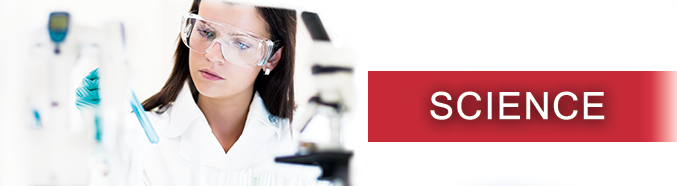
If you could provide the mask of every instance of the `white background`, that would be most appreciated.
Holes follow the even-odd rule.
[[[356,80],[358,107],[354,123],[350,125],[349,146],[355,149],[352,174],[356,185],[582,185],[586,186],[611,185],[677,185],[677,144],[673,143],[368,143],[367,109],[368,98],[367,71],[382,70],[440,70],[444,71],[507,70],[639,70],[675,71],[677,59],[677,4],[673,1],[594,1],[338,1],[303,2],[305,7],[325,14],[323,18],[333,38],[344,45],[352,45],[357,49]],[[29,141],[24,135],[27,120],[22,110],[26,110],[27,88],[24,78],[30,75],[31,70],[24,63],[28,58],[30,32],[24,31],[40,28],[51,10],[70,10],[74,24],[95,25],[104,20],[116,20],[125,22],[128,34],[129,56],[136,77],[133,86],[141,100],[160,90],[172,66],[172,56],[178,29],[178,18],[189,9],[190,0],[152,1],[124,0],[120,1],[84,0],[52,1],[30,0],[22,1],[0,0],[0,35],[3,39],[0,45],[0,185],[28,185],[33,174],[29,173],[32,158],[26,158]],[[299,62],[297,77],[298,103],[312,93],[312,81],[303,65],[308,49],[301,46],[310,41],[299,27]]]

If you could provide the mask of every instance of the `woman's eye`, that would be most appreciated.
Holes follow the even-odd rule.
[[[202,36],[207,38],[210,39],[210,40],[215,38],[216,36],[216,34],[212,31],[208,29],[199,29],[199,31]]]
[[[250,48],[250,46],[241,42],[236,42],[237,45],[239,50],[245,50]]]

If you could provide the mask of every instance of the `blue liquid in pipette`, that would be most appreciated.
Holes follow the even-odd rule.
[[[145,110],[141,104],[138,100],[134,92],[132,90],[131,93],[131,107],[133,108],[133,112],[135,113],[149,140],[152,144],[154,144],[158,143],[159,139],[158,135],[157,134],[151,124],[145,112]]]

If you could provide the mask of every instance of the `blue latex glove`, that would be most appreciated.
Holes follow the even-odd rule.
[[[83,80],[80,86],[76,90],[76,105],[80,111],[84,108],[98,108],[100,102],[99,95],[99,85],[98,68],[89,73]]]
[[[99,85],[98,68],[89,73],[83,80],[80,86],[76,90],[76,106],[82,113],[82,109],[98,109],[100,101],[99,96]],[[95,138],[99,143],[101,140],[101,131],[100,117],[97,110],[95,116],[94,125],[95,123]]]

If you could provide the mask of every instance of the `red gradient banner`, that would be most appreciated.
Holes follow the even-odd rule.
[[[667,100],[666,86],[668,72],[623,71],[434,71],[369,71],[368,76],[368,142],[643,142],[666,141],[661,132],[666,124],[664,111]],[[603,92],[604,96],[588,96],[588,103],[601,103],[603,107],[588,107],[588,115],[604,115],[604,120],[584,119],[584,92]],[[548,92],[547,99],[547,120],[543,118],[534,105],[529,104],[531,120],[526,120],[527,92],[531,93],[540,107],[544,108],[544,92]],[[499,117],[500,92],[518,92],[520,96],[504,96],[504,103],[516,103],[518,107],[504,107],[504,115],[520,116],[519,120],[506,120]],[[444,120],[435,119],[431,113],[433,111],[438,115],[447,115],[448,109],[434,105],[431,99],[435,92],[447,92],[453,98],[449,100],[444,96],[437,96],[435,101],[448,105],[452,110],[452,115]],[[576,102],[569,96],[560,97],[558,107],[561,115],[568,116],[577,110],[576,116],[569,120],[562,119],[555,114],[555,96],[564,91],[572,92],[577,98]],[[475,92],[481,98],[478,102],[474,96],[465,96],[460,107],[465,115],[472,116],[479,110],[480,114],[476,119],[470,120],[462,118],[458,111],[457,102],[461,94],[470,91]],[[491,119],[488,119],[488,92],[491,92]]]

